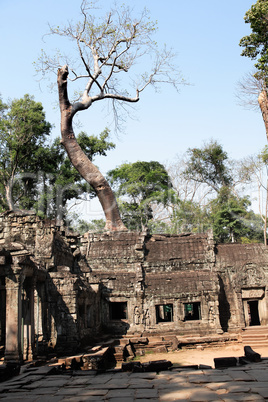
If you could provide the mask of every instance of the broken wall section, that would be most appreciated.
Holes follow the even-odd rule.
[[[89,306],[95,306],[98,312],[99,296],[99,287],[91,286],[83,275],[77,272],[75,252],[79,251],[78,244],[78,235],[71,234],[63,228],[56,226],[54,221],[42,220],[38,217],[30,214],[21,214],[9,213],[0,216],[0,245],[1,251],[0,266],[1,296],[4,301],[1,305],[1,341],[7,350],[7,342],[11,328],[15,338],[8,347],[9,358],[17,360],[37,355],[55,354],[70,353],[77,350],[80,346],[91,338],[96,337],[100,328],[100,321],[99,314],[95,314],[95,309],[89,318]],[[14,287],[15,291],[15,297],[8,295]],[[16,311],[16,316],[12,312],[11,307]],[[25,326],[25,316],[29,327]],[[23,330],[23,342],[20,341]],[[2,332],[6,331],[6,337]]]

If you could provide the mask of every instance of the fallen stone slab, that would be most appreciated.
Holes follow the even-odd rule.
[[[242,357],[239,357],[239,364],[241,365],[245,365],[250,363],[250,360],[246,359],[244,356],[240,356]]]
[[[244,350],[246,358],[252,362],[260,362],[261,360],[261,355],[253,350],[250,346],[244,346]]]
[[[122,371],[127,372],[125,371],[132,372],[143,372],[143,368],[140,362],[124,362],[126,363],[122,363],[122,367],[121,365]]]
[[[199,365],[198,364],[188,365],[175,364],[177,363],[173,364],[172,369],[173,370],[175,369],[176,371],[183,370],[197,370],[199,369]]]
[[[221,357],[217,358],[214,358],[215,369],[216,368],[233,367],[237,365],[237,358],[233,357]]]
[[[172,363],[170,361],[166,360],[160,360],[156,361],[151,361],[143,363],[137,362],[130,362],[122,363],[122,371],[141,372],[157,372],[167,370],[172,367]]]
[[[167,347],[164,345],[160,345],[162,346],[159,346],[154,349],[155,353],[167,353],[168,351]]]
[[[150,361],[142,364],[143,367],[145,372],[157,372],[167,370],[171,367],[172,367],[172,365],[171,361],[165,360],[160,360],[156,361]]]
[[[88,369],[97,370],[106,370],[110,368],[114,365],[115,361],[114,355],[111,347],[105,347],[95,353],[91,353],[85,354],[82,357],[83,367],[82,365],[81,370],[90,370]]]
[[[140,338],[136,337],[138,338],[133,338],[129,339],[129,343],[134,345],[137,344],[148,344],[149,340],[148,342],[148,338],[144,337],[138,337]]]
[[[199,364],[198,369],[203,370],[208,369],[212,369],[212,366],[209,365]]]

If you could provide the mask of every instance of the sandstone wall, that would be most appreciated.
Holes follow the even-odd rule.
[[[7,334],[17,325],[17,332],[7,347],[11,359],[13,346],[18,351],[17,355],[30,356],[37,352],[70,352],[86,345],[104,332],[120,335],[128,333],[148,334],[153,333],[205,334],[226,331],[238,331],[246,325],[251,325],[254,314],[262,326],[268,324],[267,288],[268,258],[267,248],[259,244],[241,245],[237,244],[215,245],[211,231],[205,234],[153,235],[146,233],[127,232],[78,235],[62,227],[57,227],[53,221],[44,220],[32,215],[16,215],[12,213],[0,216],[0,261],[1,299],[8,301],[8,306],[0,313],[1,326]],[[1,331],[1,342],[7,342]],[[21,319],[26,327],[21,326]]]

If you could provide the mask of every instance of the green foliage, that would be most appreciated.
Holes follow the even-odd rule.
[[[228,158],[227,153],[223,151],[222,146],[215,141],[211,141],[207,144],[206,144],[201,148],[193,148],[188,150],[189,161],[187,167],[184,172],[185,178],[201,183],[205,183],[210,187],[217,192],[219,192],[222,186],[228,186],[232,184],[232,179],[228,165]]]
[[[240,40],[240,46],[244,48],[241,55],[248,57],[254,60],[257,59],[255,66],[263,78],[263,76],[267,78],[268,70],[268,38],[267,34],[268,30],[268,0],[258,0],[246,13],[244,18],[246,23],[249,23],[251,28],[252,32],[251,34],[244,37]]]
[[[268,146],[266,145],[260,153],[258,157],[259,157],[259,158],[263,163],[264,165],[268,166]]]
[[[67,202],[73,198],[78,198],[89,190],[90,198],[96,195],[73,166],[60,142],[58,137],[52,143],[48,143],[48,136],[52,127],[45,119],[45,114],[41,103],[35,102],[32,96],[26,95],[22,99],[14,100],[8,105],[4,104],[0,98],[0,191],[1,195],[0,202],[0,212],[9,209],[35,209],[38,215],[51,217],[65,218],[67,212],[66,207]],[[106,156],[107,152],[115,147],[114,143],[108,140],[110,130],[106,129],[98,136],[93,135],[89,136],[84,132],[78,134],[77,141],[91,161],[97,155]]]
[[[103,232],[105,226],[105,222],[104,219],[94,219],[89,222],[79,218],[78,214],[73,214],[72,217],[71,225],[72,229],[77,231],[81,234],[88,232],[98,233]]]
[[[0,180],[3,197],[2,204],[3,209],[12,208],[13,203],[17,204],[21,207],[29,206],[30,200],[34,195],[33,184],[33,176],[24,174],[29,171],[33,175],[38,173],[40,167],[39,156],[40,158],[39,150],[43,148],[46,138],[50,132],[52,126],[45,119],[45,114],[41,103],[34,101],[33,97],[26,95],[22,98],[13,100],[10,105],[5,105],[1,102],[0,108],[1,112],[0,129]],[[21,183],[13,183],[17,174],[22,174]]]
[[[251,240],[261,240],[263,236],[260,225],[260,221],[252,211],[247,211],[250,204],[248,197],[238,197],[234,195],[229,187],[222,187],[216,199],[212,200],[210,204],[211,212],[211,217],[213,224],[213,230],[215,238],[218,242],[233,242],[240,241],[246,237]]]
[[[174,204],[171,219],[171,233],[180,233],[189,232],[196,233],[203,232],[207,231],[210,227],[210,218],[206,207],[203,207],[196,202],[188,200],[183,200],[177,199],[176,203]]]
[[[108,141],[110,132],[107,128],[98,136],[100,137],[93,135],[89,136],[84,132],[79,133],[77,137],[77,141],[80,146],[90,160],[92,161],[95,156],[98,155],[102,156],[106,156],[108,151],[115,148],[115,144],[112,142]]]
[[[155,161],[147,162],[140,161],[133,163],[125,163],[115,169],[108,172],[108,179],[119,200],[119,206],[122,216],[123,221],[128,228],[132,230],[139,230],[144,226],[148,226],[149,222],[153,219],[153,205],[158,204],[166,205],[173,194],[168,174],[163,165]]]
[[[65,219],[67,213],[66,206],[68,201],[72,199],[78,199],[86,193],[90,199],[96,196],[94,191],[73,166],[60,142],[60,138],[56,138],[52,145],[43,150],[43,175],[42,179],[43,183],[42,199],[38,201],[37,208],[38,212],[52,218]],[[106,129],[98,136],[93,135],[89,136],[83,131],[77,137],[77,142],[91,161],[98,155],[106,156],[107,151],[115,148],[115,144],[108,140],[110,130]]]

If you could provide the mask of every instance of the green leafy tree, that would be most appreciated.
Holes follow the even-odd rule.
[[[253,155],[246,158],[242,161],[240,173],[242,179],[245,185],[250,185],[251,191],[255,191],[257,195],[258,205],[259,211],[259,215],[258,215],[262,222],[262,225],[264,244],[267,244],[267,227],[268,205],[268,156],[267,145],[259,155]]]
[[[268,30],[268,4],[267,0],[258,0],[246,13],[244,18],[246,23],[250,25],[252,33],[243,37],[240,41],[240,45],[243,49],[241,55],[257,61],[255,64],[256,72],[254,76],[258,83],[257,88],[260,87],[260,93],[259,91],[258,101],[262,114],[266,130],[267,140],[268,138],[268,100],[267,96],[268,74],[268,38],[267,34]]]
[[[248,208],[251,204],[248,197],[238,197],[234,195],[229,187],[222,187],[216,199],[212,200],[210,204],[213,229],[215,239],[219,242],[234,242],[241,241],[245,242],[246,237],[249,241],[256,240],[260,241],[262,236],[262,232],[256,222],[256,217],[253,211],[248,211]]]
[[[2,199],[1,203],[2,209],[7,209],[14,210],[25,206],[29,206],[27,201],[31,198],[33,187],[33,176],[38,173],[40,167],[38,151],[42,148],[51,129],[51,125],[45,119],[45,114],[41,103],[34,101],[33,97],[26,95],[22,98],[13,100],[10,105],[1,104],[0,137],[0,183],[2,191]],[[15,182],[16,177],[19,173],[22,178],[23,185]],[[31,171],[32,176],[26,174]]]
[[[185,218],[187,215],[187,206],[188,210],[188,219],[190,224],[193,223],[192,230],[196,230],[195,225],[203,221],[205,230],[212,225],[215,239],[220,242],[228,242],[243,241],[247,238],[250,241],[260,240],[260,229],[257,223],[260,219],[251,211],[249,211],[250,202],[248,197],[241,197],[237,195],[236,185],[240,182],[235,180],[237,175],[234,168],[234,162],[229,160],[228,155],[216,141],[212,140],[201,148],[188,149],[188,164],[184,172],[186,178],[195,182],[202,183],[212,190],[215,198],[207,198],[207,202],[202,205],[190,202],[185,204],[179,202],[176,210],[174,216],[178,223],[183,221],[183,214],[185,209]],[[191,223],[191,212],[192,210],[194,219]],[[180,204],[184,207],[181,209]]]
[[[206,232],[211,226],[211,224],[206,206],[203,206],[196,202],[189,200],[183,200],[177,199],[177,201],[173,204],[172,213],[170,220],[170,233],[179,233],[188,232],[199,233]]]
[[[0,205],[1,210],[34,209],[39,215],[54,218],[65,219],[67,212],[66,206],[68,201],[75,198],[80,198],[83,194],[88,193],[90,198],[95,197],[95,192],[81,176],[71,163],[58,137],[50,145],[47,139],[52,126],[45,119],[45,114],[41,103],[35,102],[32,96],[26,95],[21,99],[12,101],[9,106],[0,101],[0,190],[1,194]],[[97,155],[106,156],[107,152],[115,147],[114,143],[109,140],[109,130],[105,129],[99,136],[92,135],[88,136],[84,131],[77,135],[78,144],[91,161]]]
[[[123,221],[130,230],[141,230],[144,226],[148,227],[150,221],[152,221],[154,213],[153,212],[154,205],[162,205],[166,206],[173,194],[169,177],[167,172],[163,165],[156,161],[147,162],[141,161],[133,163],[125,163],[115,169],[108,172],[108,179],[118,198]]]
[[[94,219],[89,222],[83,219],[80,219],[78,215],[74,214],[73,216],[72,214],[72,220],[71,225],[72,229],[77,231],[81,234],[88,232],[96,233],[100,233],[104,231],[105,223],[104,219]]]
[[[257,61],[255,65],[258,71],[259,71],[267,77],[268,77],[268,39],[267,35],[268,29],[268,4],[267,0],[258,0],[246,13],[244,18],[246,23],[250,25],[252,33],[244,37],[240,41],[240,46],[244,48],[241,54],[243,56],[245,56]]]
[[[206,144],[201,148],[192,148],[188,150],[188,163],[184,173],[186,178],[200,183],[204,183],[217,193],[219,192],[222,186],[230,186],[233,180],[230,173],[230,169],[228,165],[228,158],[227,153],[223,150],[222,146],[215,141],[211,140],[208,144]]]

